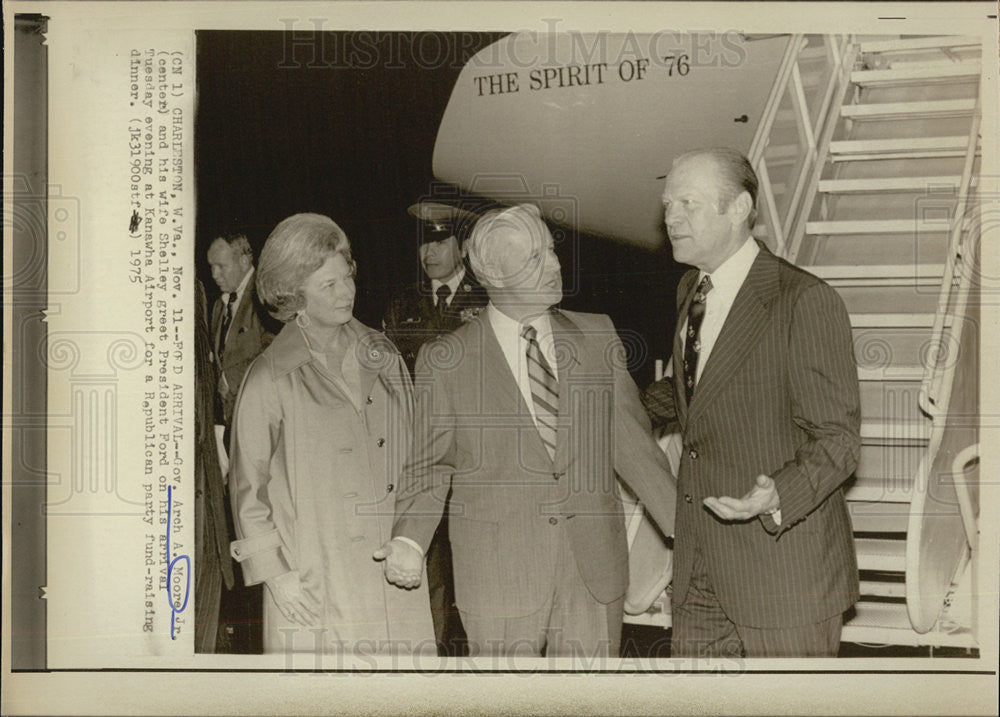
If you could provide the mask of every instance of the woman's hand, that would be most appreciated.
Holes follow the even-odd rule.
[[[294,570],[264,581],[270,591],[273,599],[286,620],[305,626],[315,626],[319,618],[316,607],[306,595],[302,589],[298,571]]]

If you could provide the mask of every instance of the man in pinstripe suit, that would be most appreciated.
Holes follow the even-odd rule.
[[[758,181],[747,159],[733,150],[715,149],[687,153],[674,161],[663,195],[666,224],[675,260],[697,267],[683,277],[678,290],[679,318],[673,351],[674,375],[651,386],[644,399],[655,422],[679,421],[684,445],[679,472],[674,561],[672,654],[683,656],[836,656],[844,613],[858,598],[858,575],[849,517],[840,485],[856,469],[860,448],[859,390],[848,315],[839,296],[821,280],[778,258],[752,238]]]

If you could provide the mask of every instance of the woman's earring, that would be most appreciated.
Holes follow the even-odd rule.
[[[296,314],[295,321],[298,326],[302,329],[308,328],[310,321],[309,317],[302,311],[301,311]]]

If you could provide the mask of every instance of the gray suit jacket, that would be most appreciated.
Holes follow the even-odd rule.
[[[758,627],[788,627],[818,622],[843,612],[858,599],[858,576],[851,526],[841,486],[856,468],[860,450],[859,389],[849,319],[842,301],[833,288],[761,247],[705,366],[689,407],[685,400],[680,370],[647,392],[647,406],[673,406],[680,423],[684,445],[678,479],[678,506],[674,555],[673,601],[681,605],[686,599],[696,550],[700,552],[724,612],[737,624]],[[725,523],[701,504],[707,496],[742,496],[752,488],[758,473],[772,476],[779,491],[782,525],[765,515],[748,522]],[[678,291],[680,317],[686,316],[699,272],[691,271],[682,278]],[[675,368],[683,363],[682,340],[676,333],[673,352]]]
[[[594,597],[605,604],[624,596],[628,578],[627,547],[616,474],[637,494],[665,535],[673,532],[676,490],[664,456],[654,441],[633,380],[625,370],[624,349],[608,316],[554,311],[552,317],[559,382],[559,418],[555,460],[550,459],[485,313],[445,337],[425,345],[418,356],[415,383],[416,405],[414,449],[397,498],[394,535],[411,538],[427,549],[451,487],[449,526],[453,553],[456,601],[461,610],[481,616],[512,617],[534,613],[552,593],[557,527],[564,523],[580,574]]]
[[[250,280],[230,325],[221,364],[216,351],[215,361],[220,373],[220,393],[222,414],[215,419],[228,427],[231,423],[233,410],[242,379],[253,360],[269,345],[280,328],[280,324],[269,316],[257,297],[255,283]],[[213,340],[213,352],[219,346],[221,326],[224,308],[221,296],[213,305],[211,328]],[[222,377],[225,377],[225,389],[222,388]]]

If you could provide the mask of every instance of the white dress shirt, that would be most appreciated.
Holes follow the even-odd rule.
[[[521,334],[524,325],[508,316],[498,309],[490,302],[487,307],[486,312],[491,326],[517,385],[537,426],[527,363],[527,352],[528,342]],[[527,324],[536,329],[536,337],[542,354],[554,376],[558,379],[551,324],[548,312],[544,312]]]
[[[444,282],[436,279],[431,279],[431,287],[434,304],[437,306],[439,299],[437,295],[438,288],[443,285],[447,285],[451,291],[447,299],[447,304],[449,307],[455,297],[459,287],[465,276],[465,270],[463,267],[459,272],[454,275],[448,280]]]
[[[712,289],[706,294],[706,307],[700,330],[700,348],[695,380],[695,385],[699,381],[738,292],[748,276],[751,267],[759,252],[759,248],[755,240],[751,236],[741,247],[710,275]],[[687,318],[685,317],[681,330],[681,335],[686,344],[686,330]],[[706,276],[706,272],[700,272],[697,284]]]

